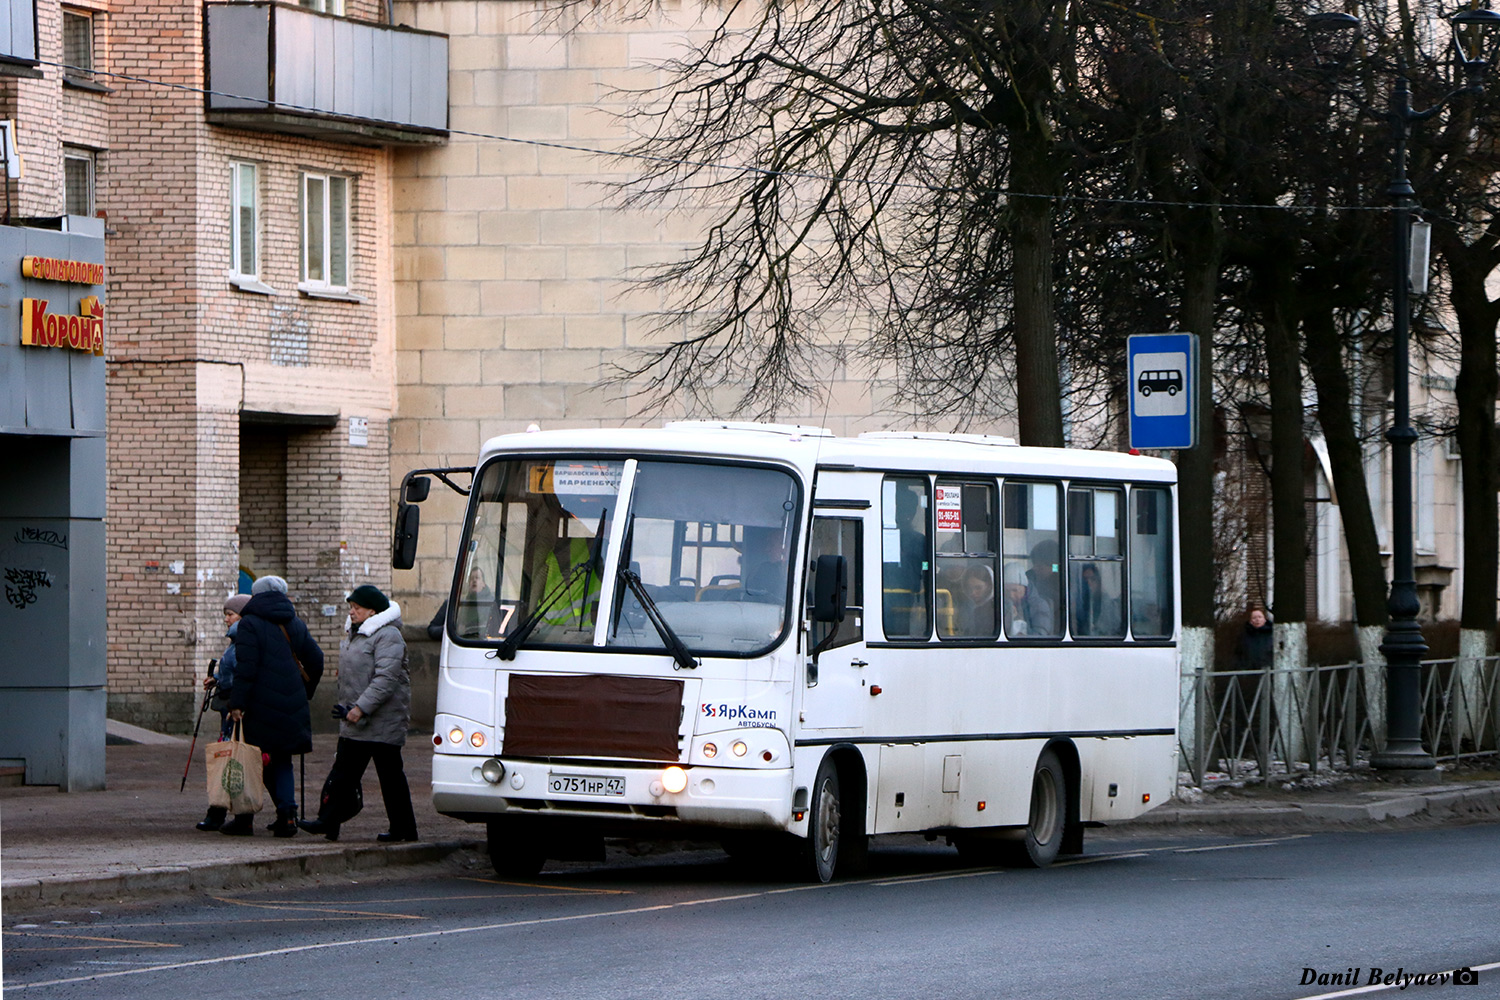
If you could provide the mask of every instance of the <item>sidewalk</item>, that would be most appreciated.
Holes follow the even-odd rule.
[[[253,837],[230,837],[193,828],[205,811],[204,737],[199,737],[185,791],[179,791],[191,741],[135,730],[131,737],[152,740],[150,744],[121,745],[112,740],[106,749],[106,791],[64,794],[51,787],[0,787],[0,902],[3,906],[80,904],[95,900],[113,900],[144,892],[213,891],[312,875],[338,876],[394,866],[436,862],[461,849],[483,844],[483,827],[439,816],[431,806],[431,738],[418,732],[409,737],[403,752],[421,843],[384,845],[374,839],[388,827],[373,766],[364,777],[365,809],[343,828],[338,843],[304,833],[280,840],[264,829],[275,810],[261,811]],[[306,796],[313,808],[334,755],[334,737],[315,736],[315,751],[306,757]],[[125,728],[111,722],[111,732]]]
[[[66,794],[44,787],[0,787],[0,902],[6,907],[76,905],[139,894],[219,890],[307,876],[339,877],[391,867],[434,863],[457,851],[482,846],[483,828],[437,815],[430,802],[431,752],[422,733],[409,738],[404,755],[422,843],[381,846],[374,838],[387,827],[373,768],[365,777],[365,810],[346,826],[337,844],[300,832],[290,839],[276,839],[263,829],[272,814],[261,813],[254,837],[235,838],[193,829],[204,810],[203,740],[196,746],[185,792],[179,792],[190,741],[125,729],[134,738],[152,742],[107,746],[107,791]],[[1297,783],[1182,790],[1178,798],[1115,830],[1146,835],[1204,832],[1232,835],[1500,820],[1500,772],[1470,767],[1451,775],[1438,772],[1421,784],[1386,781],[1362,774],[1306,776]],[[334,740],[324,735],[306,761],[306,794],[315,800],[331,762]]]

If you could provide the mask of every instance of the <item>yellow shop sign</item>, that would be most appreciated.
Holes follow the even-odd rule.
[[[24,256],[21,261],[22,275],[28,278],[91,285],[102,285],[104,281],[104,264],[36,256]]]
[[[104,306],[97,296],[88,296],[81,301],[78,315],[48,313],[48,299],[22,298],[22,313],[23,323],[20,343],[24,346],[69,348],[103,356]]]

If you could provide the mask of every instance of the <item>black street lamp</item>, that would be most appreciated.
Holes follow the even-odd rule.
[[[1407,175],[1407,145],[1412,124],[1434,117],[1454,97],[1481,92],[1490,62],[1489,47],[1500,40],[1500,13],[1488,10],[1464,10],[1450,18],[1455,56],[1465,75],[1465,85],[1449,93],[1427,110],[1413,110],[1404,59],[1400,64],[1388,115],[1393,129],[1393,174],[1387,191],[1392,203],[1393,237],[1393,424],[1385,436],[1391,445],[1393,572],[1388,601],[1388,621],[1381,649],[1387,661],[1387,737],[1385,746],[1372,757],[1372,767],[1386,772],[1419,775],[1436,767],[1435,758],[1422,747],[1420,662],[1427,649],[1417,618],[1420,608],[1414,577],[1412,446],[1418,435],[1410,424],[1409,403],[1410,240],[1414,192]],[[1339,65],[1344,59],[1330,56],[1338,38],[1348,39],[1347,54],[1360,27],[1360,20],[1344,13],[1321,13],[1307,19],[1322,64]]]

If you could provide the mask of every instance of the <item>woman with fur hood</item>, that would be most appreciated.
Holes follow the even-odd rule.
[[[401,630],[400,607],[371,584],[358,586],[348,595],[349,613],[339,659],[339,701],[333,712],[342,719],[336,754],[316,820],[301,822],[301,828],[337,841],[339,834],[338,804],[349,800],[372,759],[375,765],[390,828],[376,838],[382,842],[417,841],[417,828],[401,754],[409,726],[411,698],[407,648]]]

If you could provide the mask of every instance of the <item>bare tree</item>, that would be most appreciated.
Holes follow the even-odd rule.
[[[676,204],[685,199],[711,219],[704,238],[684,259],[655,269],[649,279],[669,293],[673,307],[660,318],[669,342],[625,368],[622,377],[642,379],[659,398],[702,397],[728,387],[741,389],[738,410],[765,413],[815,393],[831,357],[894,369],[898,396],[929,416],[1016,413],[1024,444],[1063,444],[1060,379],[1054,319],[1054,205],[1067,166],[1056,123],[1058,93],[1075,74],[1074,35],[1067,2],[969,2],[950,0],[861,0],[833,5],[727,4],[700,45],[669,67],[665,81],[630,116],[641,138],[631,152],[651,156],[651,166],[627,188],[633,204]]]

